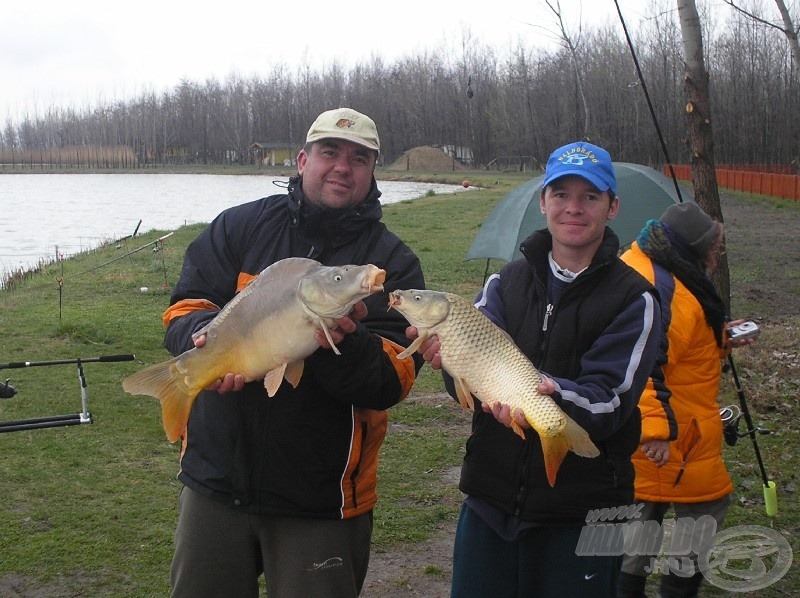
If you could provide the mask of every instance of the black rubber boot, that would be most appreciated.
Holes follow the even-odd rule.
[[[617,579],[617,598],[645,598],[645,589],[647,577],[620,572]]]
[[[660,587],[660,598],[696,598],[698,595],[698,590],[703,578],[703,574],[699,572],[690,577],[682,577],[672,574],[662,576]]]

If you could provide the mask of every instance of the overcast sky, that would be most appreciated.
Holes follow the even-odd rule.
[[[271,71],[271,66],[283,62],[292,68],[305,63],[317,68],[337,60],[347,66],[378,55],[390,62],[402,57],[448,48],[457,50],[466,33],[478,41],[493,46],[502,57],[520,41],[533,47],[549,47],[547,31],[555,31],[553,20],[540,1],[499,0],[455,2],[451,0],[401,0],[396,3],[269,0],[219,3],[179,0],[136,0],[128,3],[93,0],[13,0],[5,3],[0,16],[0,126],[25,112],[43,114],[48,106],[71,106],[79,108],[133,97],[145,91],[171,89],[183,79],[202,82],[211,77],[221,81],[234,72],[246,77]],[[619,26],[614,0],[583,0],[583,23],[593,27],[610,22]],[[645,0],[619,0],[629,29],[637,26]],[[572,25],[577,28],[580,0],[561,0]]]

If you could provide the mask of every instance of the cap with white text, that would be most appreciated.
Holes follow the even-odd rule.
[[[375,151],[380,152],[380,144],[377,129],[373,120],[367,116],[349,108],[338,108],[321,113],[308,130],[306,143],[314,142],[322,139],[331,138],[346,140]]]
[[[601,191],[610,191],[616,196],[616,177],[610,154],[604,148],[585,142],[573,142],[557,149],[550,155],[546,167],[544,181],[542,185],[543,189],[559,178],[570,175],[580,176],[588,181]]]

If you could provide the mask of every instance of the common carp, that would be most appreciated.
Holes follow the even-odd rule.
[[[192,405],[200,391],[230,372],[244,375],[246,382],[263,379],[268,396],[273,397],[284,379],[296,387],[302,376],[305,359],[320,347],[314,336],[317,329],[322,330],[335,353],[340,354],[332,340],[329,329],[334,326],[333,320],[347,315],[358,301],[383,289],[386,272],[374,265],[324,266],[314,260],[302,258],[287,258],[268,266],[225,306],[208,325],[195,333],[194,337],[205,334],[207,343],[201,348],[193,348],[167,361],[150,366],[126,378],[122,384],[125,392],[156,397],[161,401],[163,425],[170,443],[176,441],[185,431]]]
[[[505,332],[473,305],[458,295],[430,290],[395,290],[390,295],[389,307],[399,311],[418,331],[419,337],[397,357],[407,358],[430,336],[437,335],[441,344],[440,353],[443,368],[454,378],[457,397],[464,408],[474,409],[473,395],[488,405],[502,404],[509,405],[513,414],[521,410],[525,419],[540,437],[549,485],[554,486],[558,470],[569,449],[583,457],[597,457],[599,452],[586,431],[567,415],[550,396],[541,394],[536,390],[542,379],[541,374]],[[520,437],[525,438],[524,430],[512,418],[512,428]]]

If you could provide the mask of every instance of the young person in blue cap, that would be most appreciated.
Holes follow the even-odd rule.
[[[467,441],[459,488],[465,495],[455,536],[452,598],[540,596],[614,596],[622,555],[581,536],[591,512],[633,504],[634,472],[630,457],[639,444],[641,419],[636,405],[651,373],[657,381],[661,325],[656,294],[651,284],[618,258],[619,239],[606,224],[619,212],[614,169],[609,152],[590,143],[574,142],[555,150],[548,160],[539,204],[548,228],[534,232],[520,245],[523,256],[489,277],[475,304],[508,334],[546,378],[537,390],[552,397],[571,418],[586,430],[602,454],[590,460],[569,452],[560,467],[554,487],[547,482],[540,439],[519,414],[511,414],[507,405],[492,409],[476,401],[471,434]],[[418,350],[434,368],[441,368],[438,338],[432,337]],[[510,429],[512,416],[527,431],[524,441]],[[448,391],[456,397],[451,378],[445,374]],[[411,326],[406,334],[414,339],[418,332]]]

